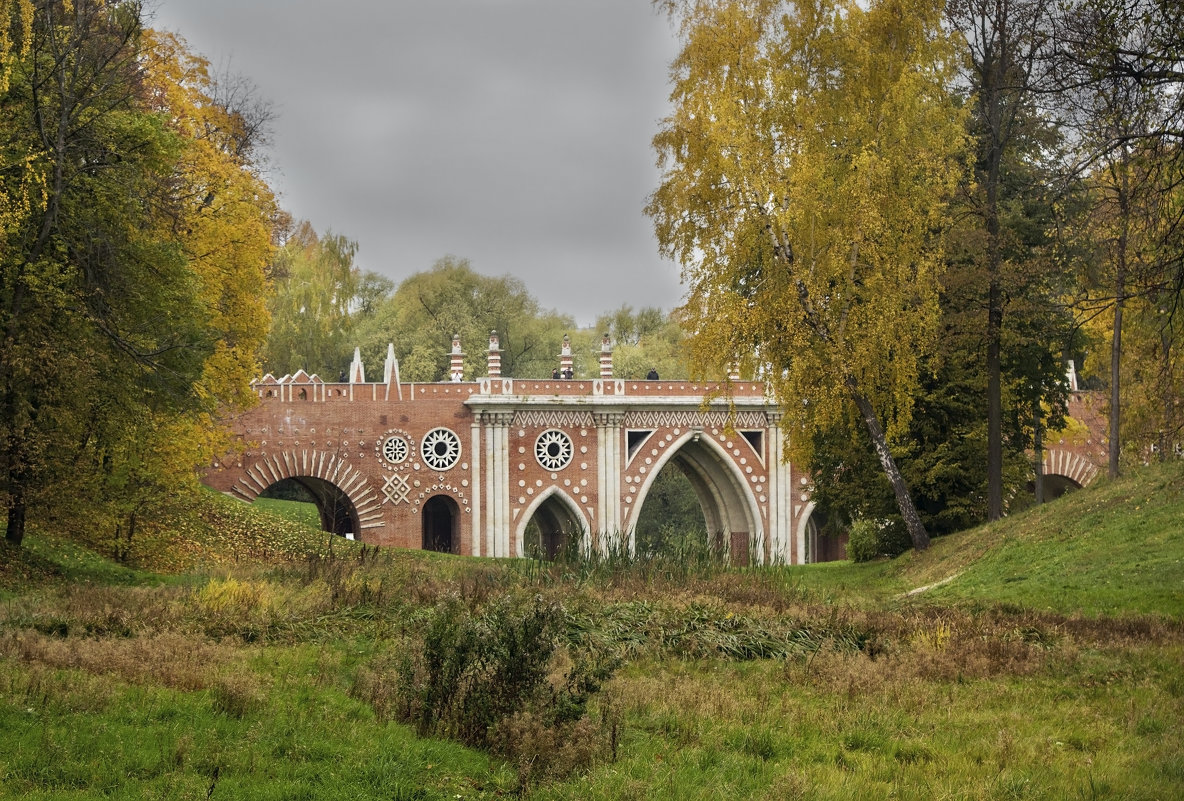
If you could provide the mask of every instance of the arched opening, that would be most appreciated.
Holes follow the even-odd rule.
[[[553,560],[569,549],[579,547],[583,540],[585,524],[573,506],[564,502],[564,496],[557,491],[542,498],[531,513],[523,530],[522,539],[524,556]]]
[[[804,561],[811,563],[839,561],[847,559],[847,550],[848,532],[838,525],[838,518],[829,514],[826,508],[811,503],[807,510],[806,517],[803,523],[805,551]]]
[[[727,556],[733,564],[761,563],[767,560],[758,510],[753,496],[739,468],[711,437],[700,432],[690,432],[674,443],[664,456],[654,464],[627,468],[628,472],[643,476],[642,485],[633,502],[633,512],[628,527],[631,545],[636,546],[635,537],[638,523],[659,477],[669,464],[682,473],[697,499],[704,521],[708,546],[718,554]]]
[[[459,553],[459,507],[455,500],[446,495],[437,495],[430,498],[424,503],[422,511],[422,549],[447,553]]]
[[[579,521],[572,514],[565,504],[560,503],[558,498],[551,496],[537,508],[526,525],[526,532],[522,536],[522,542],[527,556],[552,560],[569,548],[578,547],[583,531]]]
[[[698,492],[678,460],[671,460],[657,474],[638,513],[634,533],[635,552],[642,557],[677,555],[681,556],[717,553],[722,549],[721,532],[715,532],[715,537],[708,538],[707,518]]]
[[[1061,497],[1067,493],[1081,488],[1081,485],[1069,477],[1057,474],[1046,474],[1042,477],[1043,491],[1043,499],[1046,503]],[[1035,478],[1027,482],[1026,489],[1032,496],[1033,503],[1035,498]]]
[[[284,479],[269,486],[259,497],[281,500],[294,504],[304,503],[314,505],[321,529],[352,540],[360,529],[356,508],[345,493],[335,485],[320,478],[303,476]],[[291,516],[298,516],[299,512],[294,511]]]

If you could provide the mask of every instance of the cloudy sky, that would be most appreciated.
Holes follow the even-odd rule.
[[[681,297],[677,266],[659,256],[649,220],[641,210],[659,180],[650,141],[667,110],[668,66],[677,48],[671,23],[652,9],[649,0],[336,0],[332,4],[285,0],[155,0],[154,27],[175,31],[216,66],[248,77],[275,106],[271,182],[292,216],[358,241],[358,266],[400,280],[448,254],[469,259],[478,273],[519,276],[544,307],[574,316],[581,326],[623,303],[671,309]]]

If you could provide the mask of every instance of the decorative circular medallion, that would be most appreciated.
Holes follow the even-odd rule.
[[[409,469],[409,462],[415,448],[415,441],[406,431],[399,428],[389,428],[378,438],[374,440],[373,451],[378,463],[383,469],[393,472],[403,471]],[[363,447],[364,443],[359,441],[358,446]],[[349,443],[343,443],[348,447]]]
[[[408,455],[409,451],[407,440],[403,437],[399,435],[390,435],[382,442],[381,451],[383,457],[389,464],[398,464],[404,461]]]
[[[447,428],[436,428],[428,432],[423,438],[421,445],[421,455],[423,460],[431,469],[439,471],[447,470],[454,466],[460,457],[460,441],[456,434]]]
[[[552,429],[541,433],[535,443],[535,453],[536,459],[541,466],[548,470],[556,471],[565,467],[570,463],[573,453],[573,445],[569,436],[563,431]]]

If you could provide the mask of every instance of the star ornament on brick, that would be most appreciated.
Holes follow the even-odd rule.
[[[382,490],[385,497],[385,501],[395,505],[409,501],[410,485],[407,475],[395,474],[387,477]]]

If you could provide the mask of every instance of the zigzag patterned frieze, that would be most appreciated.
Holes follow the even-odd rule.
[[[533,427],[531,426],[558,428],[586,428],[593,427],[593,417],[591,411],[555,410],[523,410],[515,413],[513,419],[513,425],[521,427]]]
[[[727,411],[715,411],[703,412],[679,410],[670,411],[639,411],[627,412],[625,416],[625,426],[629,428],[644,428],[653,429],[667,427],[688,428],[694,426],[724,428],[730,422],[734,428],[764,428],[768,425],[765,413],[760,411],[739,411],[732,418]]]

